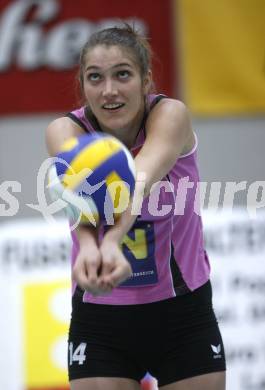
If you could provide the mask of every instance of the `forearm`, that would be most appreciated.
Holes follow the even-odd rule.
[[[164,112],[162,116],[159,112],[152,120],[151,114],[147,124],[149,128],[145,142],[140,151],[135,158],[135,162],[137,177],[133,199],[130,205],[113,227],[108,230],[108,237],[120,242],[124,236],[132,226],[138,214],[140,215],[143,199],[148,196],[154,185],[164,178],[176,162],[188,138],[193,135],[184,107],[176,109],[174,101],[172,108],[172,102],[169,112]],[[162,134],[160,128],[164,129]]]
[[[131,202],[130,204],[126,210],[122,213],[120,217],[115,223],[105,234],[104,239],[114,241],[116,242],[121,243],[123,238],[130,229],[134,223],[137,217],[137,215],[132,215],[132,211]]]
[[[160,164],[154,163],[152,159],[149,158],[144,155],[140,155],[135,158],[136,170],[137,168],[138,176],[140,179],[137,184],[140,189],[141,187],[141,195],[142,199],[148,196],[150,192],[154,187],[153,186],[166,176],[169,171],[176,161],[177,157],[173,156],[171,159],[167,158],[161,159],[161,155],[159,160]],[[140,198],[140,196],[137,197]]]
[[[139,177],[141,176],[137,175],[137,180],[136,180],[134,193],[132,199],[131,199],[127,208],[120,216],[118,220],[116,220],[114,225],[110,227],[108,231],[106,232],[105,237],[107,239],[113,240],[119,243],[121,242],[123,238],[131,228],[136,220],[137,216],[141,214],[142,203],[145,196],[145,176]]]
[[[81,224],[77,226],[75,231],[77,235],[78,240],[80,245],[80,247],[95,245],[98,246],[98,229],[92,226]]]

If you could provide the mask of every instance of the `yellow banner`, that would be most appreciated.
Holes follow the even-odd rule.
[[[24,328],[25,334],[24,338],[25,364],[25,377],[27,388],[29,388],[60,387],[67,386],[68,382],[67,373],[67,345],[68,327],[69,319],[66,314],[66,307],[70,298],[70,290],[69,281],[57,281],[59,282],[39,283],[29,284],[24,287]]]
[[[184,99],[194,114],[211,115],[220,115],[250,113],[265,113],[265,0],[176,0],[176,5],[178,32],[180,38],[178,46],[180,53],[184,92]]]

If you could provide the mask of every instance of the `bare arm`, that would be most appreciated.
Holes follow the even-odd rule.
[[[112,263],[104,262],[98,243],[98,230],[92,226],[86,225],[80,225],[76,228],[76,232],[79,242],[79,251],[73,269],[73,277],[82,289],[90,292],[94,295],[102,295],[108,293],[117,285],[130,276],[131,272],[131,267],[123,255],[118,246],[113,245],[112,253],[114,257]],[[51,156],[55,156],[59,151],[61,146],[67,139],[84,134],[83,130],[69,118],[63,117],[51,122],[46,131],[46,138],[47,150]],[[114,277],[110,282],[106,282],[101,283],[100,275],[105,275],[114,271]],[[111,242],[107,250],[110,251]]]
[[[147,136],[144,145],[135,159],[136,168],[137,172],[145,172],[146,178],[144,196],[148,195],[153,184],[159,181],[167,174],[183,151],[193,147],[194,140],[188,114],[185,106],[180,102],[168,98],[159,102],[149,115],[146,126]],[[80,251],[73,271],[74,277],[78,284],[85,289],[97,294],[105,292],[110,292],[112,288],[118,285],[131,274],[131,269],[119,246],[124,236],[132,226],[136,218],[129,207],[115,224],[105,235],[99,252],[95,231],[91,232],[89,228],[82,226],[78,228],[78,233],[80,245]],[[82,129],[74,126],[72,121],[64,117],[64,121],[54,122],[47,128],[47,145],[51,154],[56,154],[62,142],[71,136],[80,134]],[[141,195],[141,189],[136,185],[135,194],[136,198]],[[56,130],[57,136],[54,135],[54,127]],[[100,277],[98,271],[101,266]]]
[[[61,117],[51,122],[47,128],[45,133],[47,149],[51,156],[55,156],[59,151],[61,146],[65,141],[71,137],[79,136],[84,133],[83,129],[73,122],[70,118],[66,117]]]
[[[146,179],[145,195],[148,195],[153,184],[159,181],[168,173],[184,150],[191,149],[194,143],[194,137],[187,109],[183,103],[179,101],[171,99],[163,99],[151,112],[148,118],[146,125],[147,136],[144,145],[136,157],[135,160],[137,172],[145,171]]]
[[[73,271],[73,277],[81,288],[89,290],[94,294],[98,293],[97,282],[98,270],[101,265],[101,257],[98,245],[98,235],[96,229],[89,226],[81,225],[77,227],[76,232],[78,237],[80,248]],[[82,135],[84,133],[83,129],[73,122],[70,118],[63,117],[57,119],[50,123],[46,130],[46,143],[48,152],[51,156],[55,156],[60,150],[61,145],[69,138]]]
[[[158,182],[168,173],[184,150],[186,152],[192,149],[195,141],[190,121],[188,112],[184,104],[179,101],[171,99],[163,99],[154,108],[149,115],[146,125],[147,136],[144,145],[138,154],[135,159],[136,168],[137,172],[144,172],[146,177],[144,192],[145,197],[149,195],[152,185]],[[131,209],[128,208],[114,226],[109,231],[106,235],[106,239],[121,241],[123,237],[134,223],[136,216],[131,214]],[[136,182],[135,197],[140,197],[142,190],[138,188]]]
[[[51,156],[55,156],[60,150],[60,148],[65,141],[70,138],[82,135],[84,133],[83,129],[76,124],[69,118],[65,117],[61,117],[51,122],[47,128],[45,133],[47,149]],[[85,240],[85,231],[88,227],[82,226],[77,231],[78,237],[81,242]],[[84,230],[83,234],[80,234],[82,229]],[[90,229],[93,233],[95,229]]]

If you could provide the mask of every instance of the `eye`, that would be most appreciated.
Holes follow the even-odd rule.
[[[130,78],[128,77],[132,74],[127,70],[121,70],[117,72],[117,74],[118,78],[124,80],[128,78]]]
[[[90,81],[95,82],[100,80],[101,76],[99,73],[97,73],[93,72],[95,73],[90,73],[87,75],[87,79]]]

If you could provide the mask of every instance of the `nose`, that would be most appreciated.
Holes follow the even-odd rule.
[[[116,96],[118,94],[117,87],[115,81],[110,78],[106,78],[103,91],[103,96],[106,98]]]

